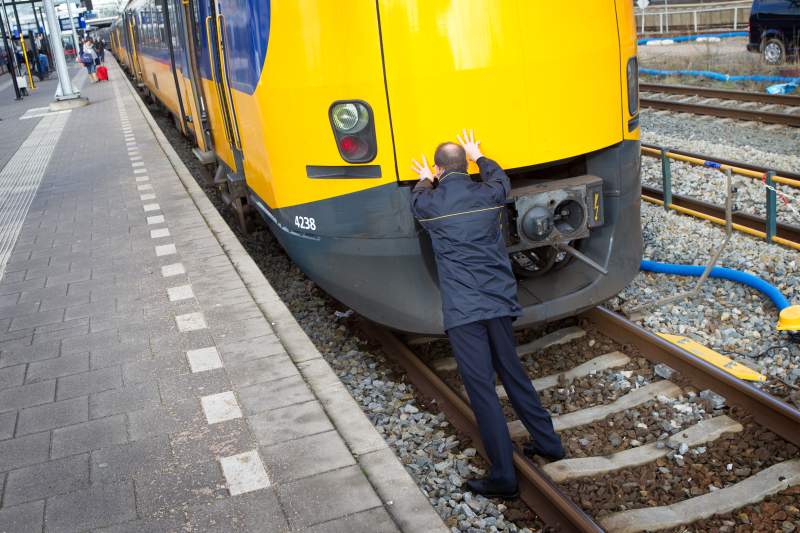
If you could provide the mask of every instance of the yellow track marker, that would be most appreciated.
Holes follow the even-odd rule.
[[[744,380],[761,382],[766,381],[766,377],[744,365],[733,360],[691,339],[681,336],[661,333],[657,333],[658,336],[670,342],[705,361],[738,378]]]

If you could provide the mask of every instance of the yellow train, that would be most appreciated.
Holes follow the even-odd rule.
[[[568,3],[525,0],[276,0],[131,0],[110,33],[114,54],[146,92],[170,110],[182,131],[195,139],[200,160],[219,165],[216,179],[244,223],[248,213],[259,213],[295,262],[329,294],[372,320],[409,333],[436,334],[443,332],[440,302],[430,242],[409,213],[409,192],[415,178],[409,163],[465,127],[475,129],[485,152],[506,168],[514,187],[507,206],[507,243],[519,282],[519,298],[525,313],[515,324],[521,327],[566,316],[598,304],[616,294],[636,275],[641,255],[638,101],[638,72],[633,11],[630,0],[580,0]]]

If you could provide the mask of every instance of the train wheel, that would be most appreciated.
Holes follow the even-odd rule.
[[[559,252],[554,248],[550,246],[543,247],[515,252],[510,255],[511,258],[513,271],[520,277],[529,278],[541,276],[550,270],[554,266]]]

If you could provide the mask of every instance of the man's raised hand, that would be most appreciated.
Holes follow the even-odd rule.
[[[459,142],[465,150],[468,158],[473,161],[477,161],[483,154],[481,153],[479,145],[481,141],[475,141],[473,130],[469,130],[469,135],[465,128],[462,133],[464,135],[456,135]]]
[[[416,172],[421,180],[425,179],[433,181],[434,177],[432,172],[430,168],[425,155],[422,155],[422,163],[418,162],[417,160],[413,160],[412,170]]]

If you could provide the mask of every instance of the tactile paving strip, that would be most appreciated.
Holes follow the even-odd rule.
[[[16,242],[29,208],[40,185],[53,152],[68,119],[69,113],[44,116],[19,149],[0,172],[0,279],[2,279],[6,265]]]

